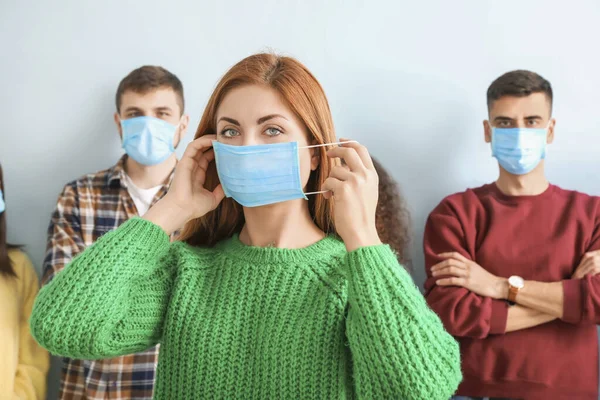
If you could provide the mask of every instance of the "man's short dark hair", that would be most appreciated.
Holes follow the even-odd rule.
[[[495,80],[488,89],[487,94],[487,100],[488,110],[490,110],[494,102],[502,97],[507,96],[526,97],[533,93],[543,93],[546,95],[550,105],[550,110],[552,110],[553,97],[553,93],[551,85],[549,81],[545,79],[537,73],[525,70],[516,70],[504,74]]]
[[[142,94],[162,88],[170,88],[176,93],[182,114],[184,110],[184,99],[183,86],[178,77],[164,68],[159,66],[142,66],[129,73],[119,84],[116,95],[116,102],[117,112],[120,112],[121,102],[123,94],[127,91],[131,91]]]

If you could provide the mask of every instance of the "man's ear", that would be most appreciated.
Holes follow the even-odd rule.
[[[552,118],[549,123],[548,127],[547,140],[547,144],[549,144],[553,143],[555,135],[555,130],[556,120],[553,118]]]
[[[492,128],[490,123],[488,120],[484,120],[483,122],[484,130],[484,139],[486,143],[491,143],[492,139]]]
[[[174,142],[176,143],[175,147],[177,147],[187,132],[187,131],[189,124],[189,119],[190,121],[189,115],[185,114],[181,117],[177,135],[178,136]]]
[[[118,112],[115,112],[114,115],[114,121],[117,126],[120,138],[122,142],[123,134],[121,124],[121,120]]]

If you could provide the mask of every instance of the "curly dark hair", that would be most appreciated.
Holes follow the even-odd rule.
[[[393,249],[397,256],[399,262],[410,272],[412,271],[411,261],[408,251],[411,240],[412,229],[410,215],[408,208],[407,203],[401,193],[397,183],[383,167],[380,162],[373,158],[374,165],[379,177],[379,198],[376,211],[376,228],[382,242],[388,244]]]

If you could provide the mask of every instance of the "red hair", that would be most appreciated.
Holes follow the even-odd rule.
[[[222,78],[212,94],[206,107],[195,135],[195,139],[210,134],[216,134],[216,112],[224,97],[233,89],[246,85],[260,85],[267,86],[277,91],[289,107],[304,124],[309,134],[308,141],[315,144],[332,143],[336,141],[333,122],[328,102],[322,87],[317,80],[304,65],[292,58],[263,53],[245,58],[230,69]],[[243,208],[231,198],[225,198],[214,211],[187,223],[180,234],[179,239],[195,246],[212,246],[220,241],[240,232],[244,224]],[[309,207],[310,213],[317,226],[326,233],[335,233],[333,218],[333,200],[319,195],[309,197]],[[324,148],[317,148],[321,160],[317,169],[311,173],[307,186],[307,192],[318,191],[329,175],[332,167],[340,162],[329,159]],[[210,163],[204,186],[209,190],[213,190],[219,182],[214,163]]]

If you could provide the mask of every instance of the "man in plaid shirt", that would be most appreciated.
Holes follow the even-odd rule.
[[[121,81],[117,91],[115,121],[126,153],[116,165],[106,170],[84,176],[66,185],[59,197],[57,206],[52,216],[48,232],[48,242],[44,265],[43,285],[48,283],[78,254],[91,245],[103,234],[114,229],[131,217],[142,215],[167,192],[177,161],[174,151],[186,131],[190,117],[183,114],[184,100],[182,82],[174,75],[161,67],[145,66],[133,71]],[[141,353],[111,359],[90,361],[63,358],[60,399],[152,399],[158,352],[157,346]]]

